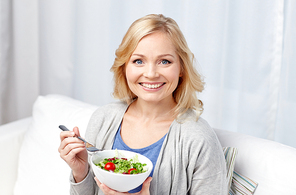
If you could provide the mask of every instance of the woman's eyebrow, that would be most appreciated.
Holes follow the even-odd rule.
[[[169,56],[175,58],[175,56],[171,54],[164,54],[157,56],[160,57],[165,57]]]
[[[162,54],[156,57],[159,57],[157,58],[165,57],[169,56],[175,58],[175,56],[171,54]],[[132,56],[146,57],[144,56],[146,55],[140,54],[132,54]]]
[[[132,54],[132,56],[134,56],[145,57],[143,54]]]

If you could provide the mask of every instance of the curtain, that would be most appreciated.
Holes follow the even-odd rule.
[[[296,42],[296,15],[294,11],[296,7],[296,2],[292,0],[243,0],[239,1],[223,0],[193,0],[175,1],[161,0],[139,1],[135,0],[125,1],[118,0],[106,1],[87,0],[89,1],[27,0],[19,1],[1,0],[0,72],[0,124],[2,124],[31,115],[32,105],[38,95],[44,95],[53,93],[65,95],[96,105],[103,105],[113,101],[112,94],[113,86],[112,75],[110,71],[115,56],[115,52],[129,26],[134,20],[151,13],[161,13],[176,20],[184,34],[190,47],[196,58],[196,66],[203,76],[206,83],[205,89],[199,96],[204,104],[204,112],[202,116],[215,128],[225,129],[279,142],[285,144],[296,147],[296,93],[296,68],[295,64]]]
[[[39,71],[38,60],[39,56],[38,45],[38,28],[37,23],[38,19],[36,13],[38,12],[37,7],[37,1],[30,1],[28,0],[22,1],[0,0],[0,7],[0,69],[0,124],[2,124],[31,115],[32,104],[39,93],[39,84],[38,75]]]

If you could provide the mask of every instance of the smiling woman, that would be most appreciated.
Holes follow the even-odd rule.
[[[226,166],[223,151],[215,133],[208,123],[200,117],[203,110],[203,103],[196,97],[196,92],[201,92],[205,86],[201,77],[194,67],[194,57],[188,47],[185,39],[177,24],[173,19],[159,15],[152,14],[136,20],[128,30],[116,52],[116,58],[111,69],[114,73],[114,96],[122,101],[106,105],[94,112],[90,120],[86,134],[86,139],[98,148],[127,150],[141,154],[150,159],[153,164],[153,168],[149,176],[142,185],[130,191],[130,193],[151,194],[204,194],[223,195],[227,194]],[[72,170],[71,183],[71,194],[96,194],[121,194],[95,179],[97,185],[94,185],[93,172],[87,162],[85,146],[76,138],[67,139],[75,134],[79,135],[79,129],[74,127],[74,132],[62,132],[60,136],[62,141],[59,150],[63,159],[68,163]]]
[[[174,46],[168,37],[163,32],[157,32],[150,35],[145,36],[139,43],[136,48],[126,66],[126,78],[129,88],[132,92],[137,98],[137,101],[146,101],[147,103],[165,101],[172,101],[172,105],[175,103],[172,94],[177,87],[181,73],[181,67],[178,56],[175,50]]]
[[[196,92],[202,92],[204,88],[204,83],[200,74],[196,70],[193,65],[194,61],[194,55],[190,50],[184,37],[177,24],[173,19],[159,15],[153,15],[153,14],[139,19],[132,24],[128,30],[116,52],[116,57],[113,65],[110,71],[114,72],[114,79],[115,83],[113,96],[126,102],[129,104],[137,97],[127,86],[127,82],[125,74],[126,64],[130,64],[132,60],[133,62],[143,64],[143,57],[148,58],[141,53],[136,52],[136,48],[148,51],[150,47],[146,46],[146,44],[154,45],[159,42],[150,42],[155,36],[147,38],[146,36],[156,32],[162,36],[164,41],[162,44],[158,44],[158,47],[154,46],[154,49],[158,49],[162,46],[163,50],[158,55],[160,61],[165,64],[169,64],[173,62],[180,64],[180,77],[178,85],[173,94],[174,99],[177,103],[176,112],[180,115],[186,112],[187,109],[194,109],[197,113],[197,119],[203,110],[203,105],[201,101],[197,99]],[[170,49],[165,52],[164,53],[165,49]],[[146,40],[141,40],[145,37]],[[140,45],[139,42],[143,42]],[[144,45],[143,41],[146,42]]]

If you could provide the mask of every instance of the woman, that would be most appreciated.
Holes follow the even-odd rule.
[[[202,92],[204,83],[193,65],[194,56],[190,51],[183,35],[175,21],[162,15],[151,14],[139,19],[132,24],[116,52],[116,59],[111,69],[114,73],[115,84],[114,89],[114,97],[120,99],[120,103],[110,104],[100,108],[92,115],[86,133],[86,139],[99,148],[108,149],[121,149],[134,151],[142,154],[150,158],[154,166],[152,173],[140,187],[131,191],[130,193],[163,195],[168,194],[211,194],[218,195],[227,194],[226,172],[225,159],[219,142],[214,132],[204,119],[199,117],[203,110],[203,104],[196,96],[196,92]],[[74,136],[80,133],[76,126],[71,132],[61,132],[61,143],[59,150],[61,157],[68,163],[72,170],[71,183],[71,194],[123,194],[110,189],[95,178],[87,161],[87,154],[84,144]]]

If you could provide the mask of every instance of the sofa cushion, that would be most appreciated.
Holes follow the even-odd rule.
[[[60,195],[69,194],[69,183],[70,167],[59,157],[58,148],[60,144],[60,140],[59,135],[61,131],[58,126],[62,124],[71,129],[75,126],[79,127],[81,136],[84,136],[87,125],[90,117],[97,107],[92,105],[88,104],[60,95],[50,95],[46,96],[40,96],[34,104],[33,109],[32,122],[28,130],[25,135],[22,145],[19,158],[18,178],[14,189],[15,195]]]
[[[234,170],[235,162],[237,151],[237,149],[232,147],[224,147],[223,150],[226,162],[227,174],[228,191],[229,191],[232,183],[233,174]]]
[[[258,183],[251,179],[241,174],[234,170],[233,175],[231,189],[230,187],[229,195],[253,195],[255,192],[258,185]]]

